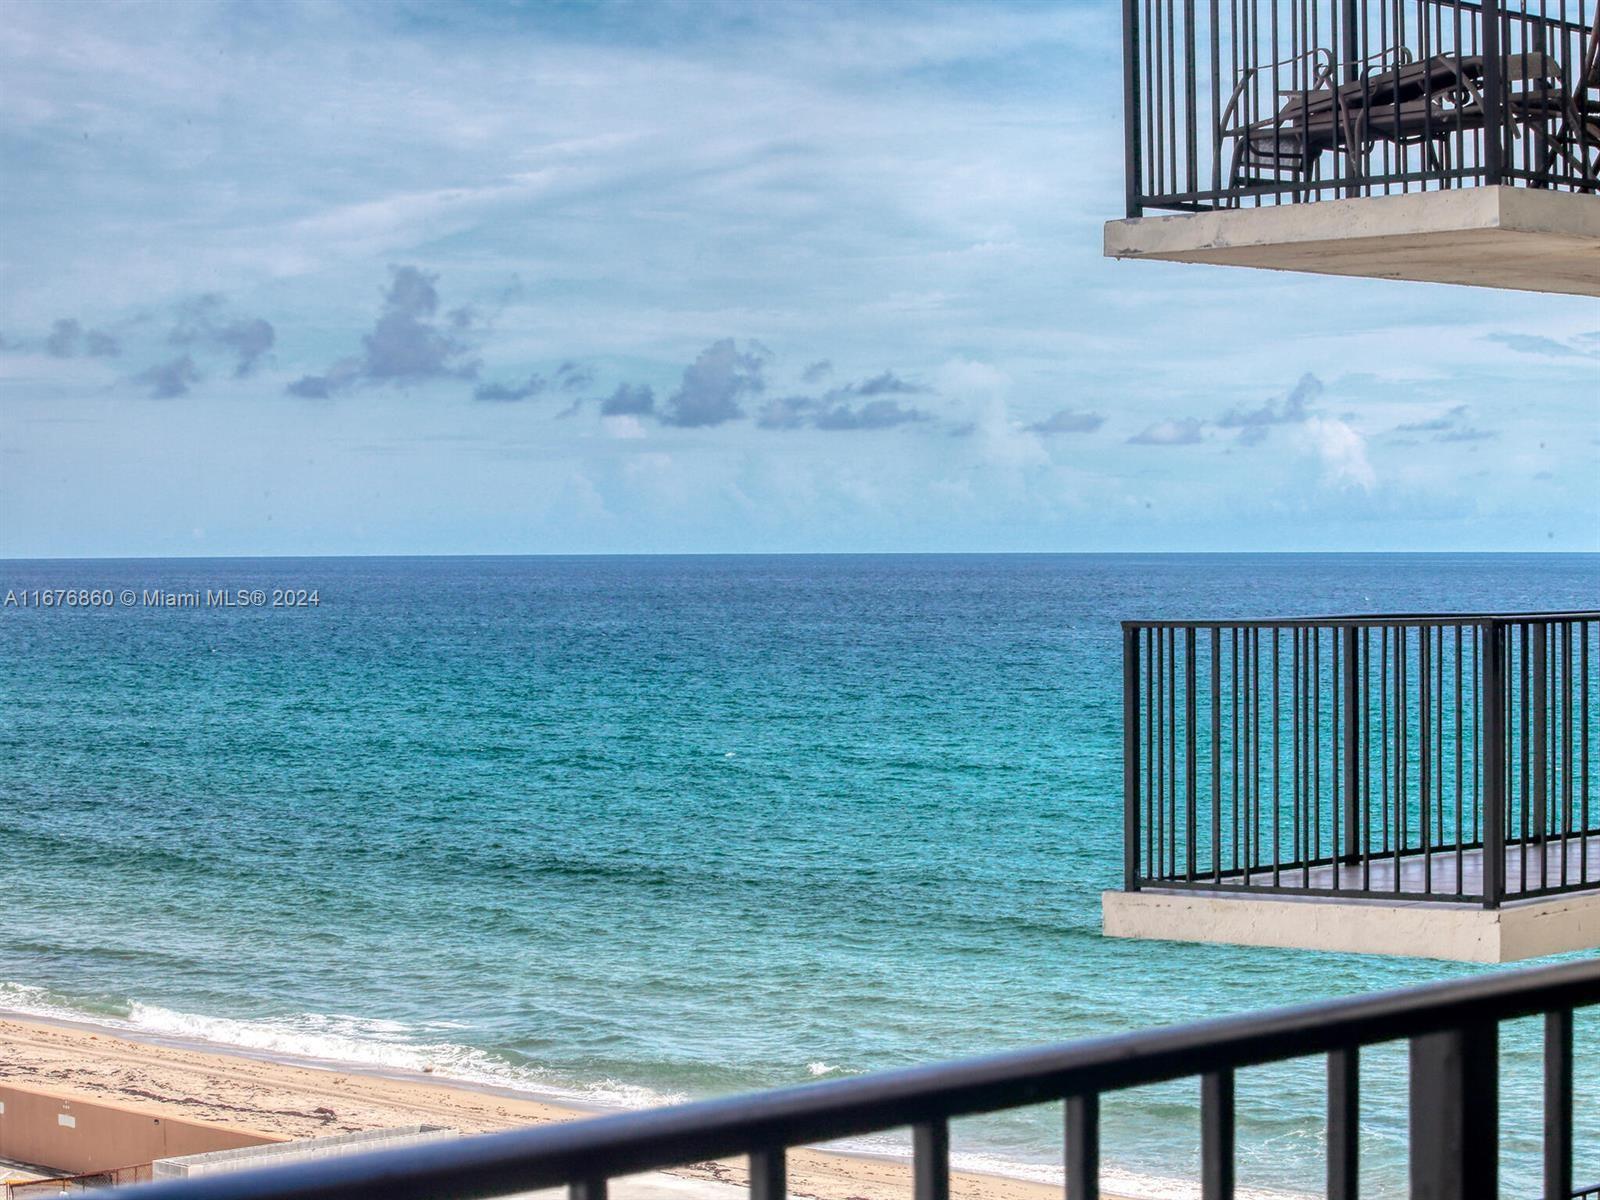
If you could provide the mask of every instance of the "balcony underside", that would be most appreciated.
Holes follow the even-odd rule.
[[[1600,296],[1600,197],[1561,191],[1498,186],[1274,205],[1171,216],[1143,217],[1106,223],[1104,250],[1108,257],[1241,266],[1288,271],[1479,286],[1550,293]]]
[[[1457,851],[1437,851],[1426,865],[1421,854],[1406,855],[1399,865],[1400,888],[1395,892],[1396,864],[1392,858],[1371,861],[1369,893],[1390,893],[1376,897],[1295,894],[1290,888],[1330,889],[1334,867],[1292,868],[1280,873],[1281,891],[1248,891],[1236,879],[1206,889],[1148,886],[1137,892],[1106,892],[1103,897],[1103,926],[1106,936],[1397,955],[1462,961],[1503,962],[1600,946],[1600,838],[1572,839],[1565,844],[1514,846],[1506,851],[1507,903],[1488,911],[1476,903],[1423,899],[1431,882],[1431,895],[1454,893],[1458,874]],[[1461,891],[1467,895],[1482,891],[1482,850],[1460,851]],[[1515,894],[1542,886],[1575,886],[1586,878],[1595,882],[1590,889],[1518,901]],[[1339,866],[1339,886],[1350,894],[1363,889],[1363,867]],[[1256,886],[1271,885],[1270,873],[1252,878]]]

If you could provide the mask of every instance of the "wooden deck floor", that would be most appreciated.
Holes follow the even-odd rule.
[[[1517,845],[1507,848],[1505,882],[1508,900],[1525,890],[1565,885],[1581,885],[1585,879],[1591,887],[1600,888],[1600,835],[1592,835],[1586,840],[1571,837],[1565,847],[1566,876],[1564,880],[1562,845],[1558,840],[1541,845]],[[1399,864],[1399,894],[1453,894],[1457,891],[1458,861],[1456,850],[1422,854],[1414,851],[1401,857]],[[1363,867],[1359,864],[1352,866],[1317,866],[1304,873],[1299,867],[1283,870],[1280,884],[1286,888],[1333,889],[1335,869],[1340,890],[1360,891],[1363,887]],[[1483,894],[1483,851],[1473,849],[1461,851],[1459,863],[1460,891],[1465,895]],[[1370,860],[1370,891],[1395,892],[1396,859],[1391,855]],[[1270,868],[1266,872],[1252,871],[1251,885],[1271,884]],[[1223,889],[1245,882],[1238,876],[1223,879]]]

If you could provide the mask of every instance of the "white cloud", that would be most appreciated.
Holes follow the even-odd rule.
[[[1308,449],[1319,461],[1325,481],[1333,486],[1357,488],[1365,492],[1371,492],[1377,484],[1377,477],[1369,459],[1365,437],[1343,419],[1315,415],[1301,425],[1301,434]]]

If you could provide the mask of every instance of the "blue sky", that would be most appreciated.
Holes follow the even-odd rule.
[[[1600,306],[1594,300],[1101,259],[1100,222],[1120,214],[1120,78],[1114,4],[892,3],[13,3],[0,30],[0,553],[4,556],[919,550],[1596,549],[1600,544]]]

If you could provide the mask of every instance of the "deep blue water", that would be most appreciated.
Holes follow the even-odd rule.
[[[84,1016],[159,1033],[457,1076],[624,1104],[788,1083],[1460,975],[1474,968],[1428,962],[1101,939],[1097,895],[1120,877],[1119,617],[1595,607],[1600,558],[1579,556],[841,556],[837,557],[205,560],[0,563],[0,593],[43,587],[316,589],[318,606],[300,609],[0,609],[0,1006]],[[1248,1071],[1239,1082],[1243,1183],[1308,1193],[1321,1187],[1321,1067]],[[1117,1097],[1107,1105],[1106,1155],[1121,1186],[1193,1170],[1198,1090],[1190,1083]],[[1386,1049],[1367,1055],[1365,1149],[1372,1196],[1402,1195],[1405,1059]],[[1537,1190],[1536,1029],[1506,1033],[1507,1195]],[[1038,1110],[957,1126],[957,1147],[981,1162],[1058,1163],[1058,1113]],[[1600,1021],[1580,1018],[1580,1173],[1600,1177]]]

